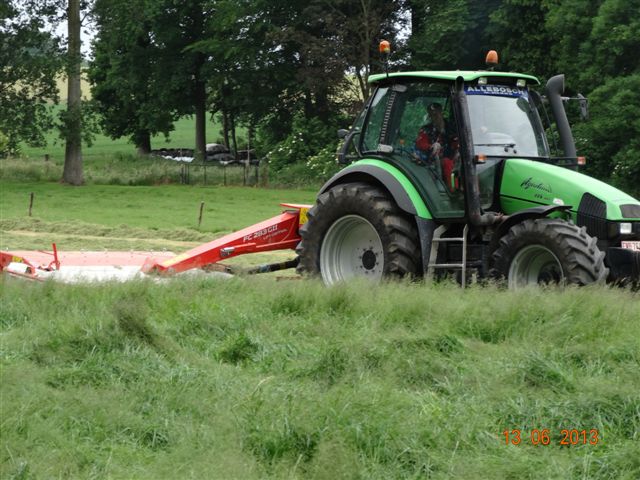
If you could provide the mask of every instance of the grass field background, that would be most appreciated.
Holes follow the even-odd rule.
[[[259,478],[378,479],[403,478],[455,479],[459,478],[640,479],[640,299],[638,293],[607,287],[511,292],[492,286],[464,290],[450,284],[394,283],[376,286],[360,283],[329,289],[315,281],[242,276],[227,280],[205,277],[90,285],[35,284],[0,278],[0,478],[246,479]],[[0,249],[48,248],[54,240],[60,249],[168,249],[178,252],[280,212],[279,201],[312,203],[316,190],[277,190],[231,187],[89,185],[72,189],[53,182],[20,182],[12,169],[0,182]],[[561,429],[598,430],[598,444],[559,446]],[[531,430],[549,429],[551,445],[532,445]],[[505,445],[503,430],[523,430],[521,445]],[[36,193],[32,218],[26,217],[30,191]],[[196,228],[200,201],[206,204],[202,228]],[[290,258],[292,252],[282,252],[266,260]],[[251,257],[237,259],[248,266]]]
[[[83,145],[82,151],[84,160],[89,163],[95,160],[101,161],[105,156],[122,155],[135,155],[136,149],[126,136],[114,140],[103,134],[96,134],[91,146]],[[187,116],[179,119],[174,125],[174,129],[167,140],[162,134],[152,137],[152,149],[169,148],[194,148],[195,142],[195,117]],[[49,154],[51,159],[55,161],[64,161],[65,141],[59,138],[59,134],[55,129],[46,133],[47,146],[41,147],[30,147],[26,145],[22,145],[21,149],[24,156],[31,158],[43,158],[45,154]],[[222,137],[221,124],[207,116],[206,133],[207,143],[219,142]],[[64,106],[60,105],[51,107],[55,116]],[[238,134],[241,140],[246,133],[244,128],[238,128]]]
[[[314,203],[315,190],[289,190],[231,187],[207,187],[172,185],[130,187],[114,185],[90,185],[73,189],[54,182],[25,183],[4,181],[0,198],[0,248],[4,250],[33,249],[50,249],[53,241],[60,250],[166,250],[180,252],[277,215],[282,211],[281,202],[300,203]],[[285,260],[292,256],[292,251],[256,255],[256,258],[243,257],[229,261],[230,266]],[[31,217],[27,216],[31,193],[35,193]],[[205,203],[200,228],[198,222],[201,201]]]

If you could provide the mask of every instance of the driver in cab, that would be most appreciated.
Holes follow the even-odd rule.
[[[441,176],[446,185],[452,190],[455,190],[456,186],[451,184],[451,175],[459,162],[459,150],[458,137],[455,131],[445,119],[443,115],[443,109],[441,104],[434,102],[427,107],[427,111],[430,122],[420,128],[418,135],[415,141],[414,158],[421,164],[425,164],[434,168]]]

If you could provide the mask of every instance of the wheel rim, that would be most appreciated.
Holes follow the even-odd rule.
[[[561,283],[564,279],[564,273],[560,262],[554,253],[544,246],[538,245],[530,245],[518,251],[510,265],[508,280],[509,288],[521,288],[529,285],[548,284],[554,284]]]
[[[384,257],[382,241],[377,231],[369,221],[357,215],[347,215],[334,222],[328,230],[322,242],[320,253],[320,271],[325,284],[330,285],[357,277],[369,278],[377,281],[382,278],[384,266]]]

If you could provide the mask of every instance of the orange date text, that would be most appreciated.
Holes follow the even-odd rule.
[[[588,430],[584,429],[580,430],[576,429],[560,429],[559,434],[555,434],[549,429],[533,429],[530,431],[525,431],[516,429],[502,431],[504,445],[519,445],[524,444],[545,446],[550,445],[572,446],[583,445],[597,445],[601,440],[597,429],[592,429]]]

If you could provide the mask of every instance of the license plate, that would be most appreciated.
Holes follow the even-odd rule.
[[[640,241],[622,241],[621,243],[621,247],[627,249],[633,250],[636,251],[640,251]]]

